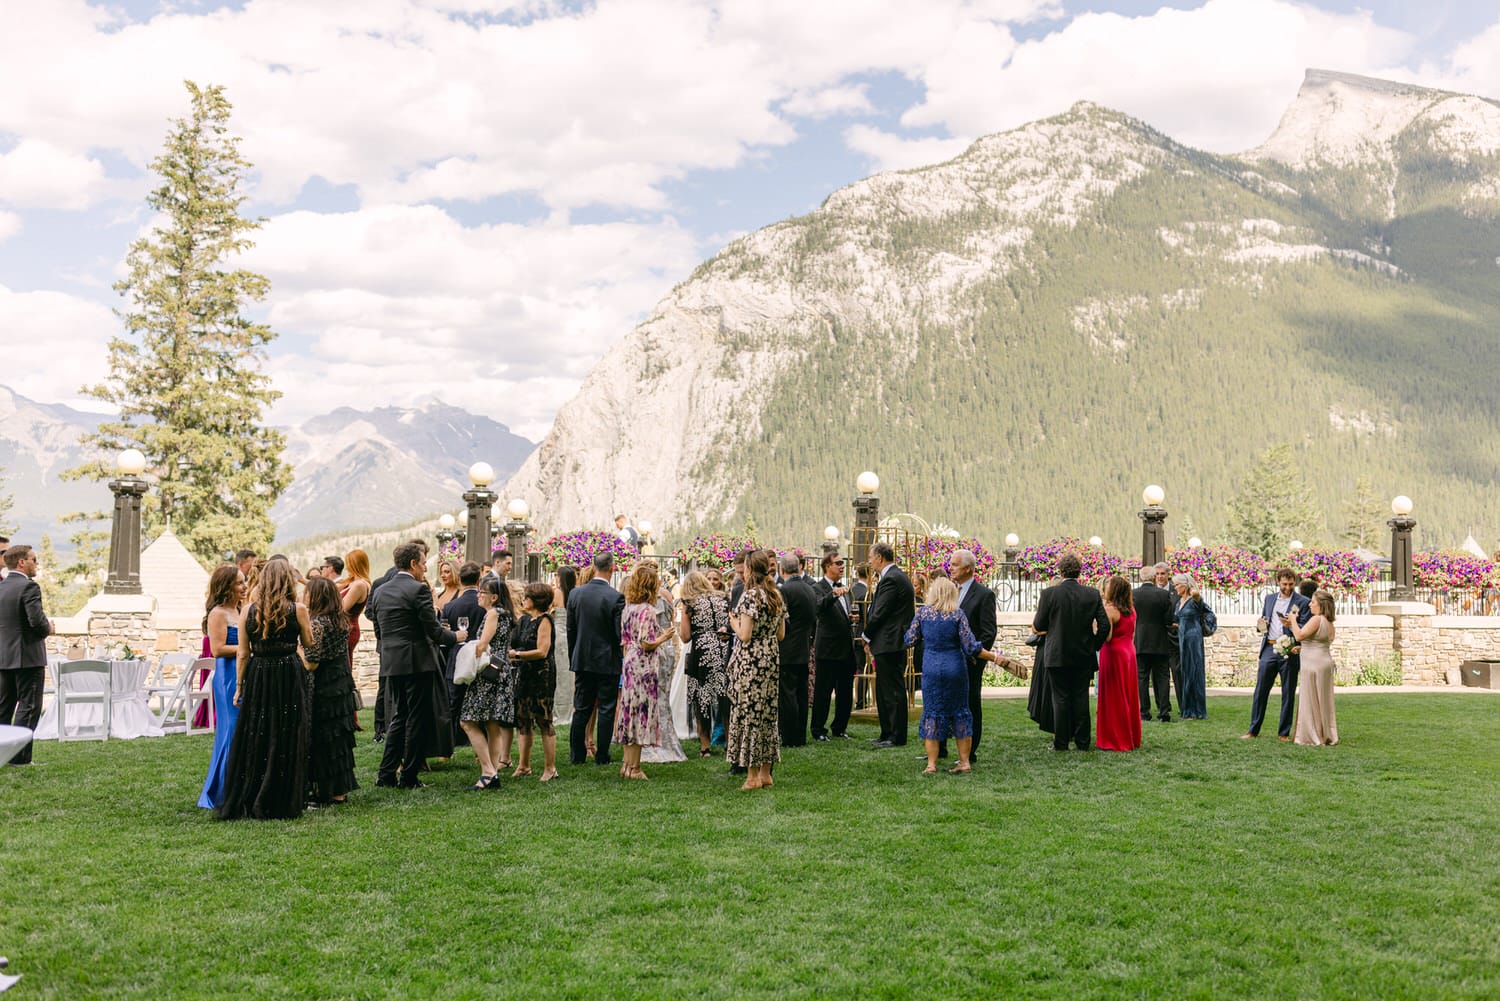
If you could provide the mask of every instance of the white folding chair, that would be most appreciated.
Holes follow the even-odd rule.
[[[216,716],[211,710],[204,716],[210,721],[208,725],[202,727],[194,726],[198,708],[207,703],[211,703],[215,675],[218,669],[216,658],[201,658],[188,669],[189,676],[196,677],[202,669],[210,672],[202,687],[190,684],[186,693],[186,730],[188,734],[214,732],[216,725]]]
[[[177,682],[165,696],[158,721],[164,731],[179,731],[187,733],[211,732],[213,727],[195,727],[192,720],[198,706],[211,698],[211,684],[200,690],[193,683],[200,670],[213,670],[215,663],[214,657],[195,659],[184,667]]]
[[[50,695],[55,696],[56,690],[56,678],[58,665],[67,662],[67,657],[57,654],[48,655],[46,669],[44,677],[44,697]]]
[[[145,686],[149,705],[153,700],[157,703],[153,711],[159,714],[165,709],[166,700],[169,695],[177,690],[181,675],[171,681],[167,680],[167,669],[176,666],[182,673],[186,673],[188,667],[196,658],[190,653],[168,653],[161,656],[149,674]]]
[[[58,664],[56,700],[58,735],[59,741],[91,740],[108,740],[112,710],[112,684],[110,663],[103,660],[77,660]],[[70,733],[68,719],[69,706],[77,707],[86,705],[99,705],[102,720],[95,726],[77,725]]]

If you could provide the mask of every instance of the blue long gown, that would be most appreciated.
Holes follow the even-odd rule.
[[[961,610],[940,613],[925,605],[919,607],[905,637],[906,646],[913,646],[920,634],[924,648],[921,679],[923,710],[919,725],[919,737],[924,740],[967,739],[973,736],[973,719],[969,704],[968,657],[977,653],[983,646],[973,635],[965,615]]]
[[[226,768],[234,730],[239,711],[234,702],[236,687],[236,657],[217,657],[213,680],[213,698],[216,716],[216,726],[211,760],[198,803],[201,808],[216,809],[222,801]],[[237,625],[229,624],[225,645],[238,645]]]
[[[1206,719],[1206,685],[1204,639],[1200,603],[1188,599],[1175,609],[1178,628],[1181,684],[1179,692],[1179,711],[1182,719]]]

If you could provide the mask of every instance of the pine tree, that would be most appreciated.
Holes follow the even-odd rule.
[[[1323,541],[1325,520],[1315,503],[1312,491],[1296,464],[1291,445],[1283,443],[1271,447],[1260,453],[1236,496],[1229,503],[1228,537],[1233,544],[1256,553],[1269,560],[1286,553],[1290,540],[1297,539],[1310,544]]]
[[[1359,476],[1356,481],[1354,492],[1344,503],[1345,527],[1341,539],[1352,548],[1378,549],[1383,539],[1382,529],[1385,519],[1385,507],[1367,476]]]
[[[265,550],[275,533],[268,510],[290,481],[290,470],[282,461],[283,435],[260,424],[265,407],[280,396],[260,367],[274,331],[243,316],[244,305],[266,297],[269,280],[246,269],[227,270],[228,263],[252,244],[248,236],[261,222],[240,216],[242,176],[249,168],[228,128],[231,105],[218,85],[205,88],[186,82],[192,105],[189,117],[175,121],[152,168],[163,181],[147,198],[147,205],[164,219],[152,233],[132,244],[127,255],[128,275],[114,286],[127,300],[119,314],[127,334],[110,341],[108,381],[81,391],[119,408],[119,419],[104,422],[83,441],[111,457],[126,446],[140,448],[157,483],[143,507],[145,534],[154,534],[168,517],[186,547],[207,563],[240,546]],[[103,479],[113,474],[106,460],[97,460],[69,470],[69,474]]]

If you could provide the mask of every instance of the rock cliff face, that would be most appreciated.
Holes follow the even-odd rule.
[[[981,140],[949,163],[871,177],[833,193],[817,211],[748,234],[699,267],[604,358],[503,492],[529,498],[543,531],[604,524],[619,510],[680,536],[753,519],[780,539],[805,540],[827,522],[844,523],[855,475],[867,467],[881,472],[887,509],[914,511],[984,536],[1072,532],[1131,546],[1139,486],[1157,480],[1203,535],[1215,531],[1256,451],[1280,440],[1302,447],[1334,533],[1341,527],[1340,504],[1357,475],[1374,475],[1377,489],[1423,495],[1430,543],[1473,526],[1499,534],[1500,464],[1477,442],[1500,429],[1491,350],[1500,311],[1500,106],[1484,99],[1313,70],[1272,138],[1244,157],[1219,157],[1184,147],[1131,118],[1085,102],[1061,116]]]

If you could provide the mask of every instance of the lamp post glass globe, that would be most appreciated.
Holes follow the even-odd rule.
[[[1165,492],[1161,486],[1153,484],[1147,486],[1144,490],[1142,495],[1145,505],[1153,507],[1161,506],[1165,498]]]
[[[1005,545],[1009,547],[1014,547],[1019,546],[1020,539],[1016,533],[1009,533],[1005,538]]]
[[[1300,550],[1304,548],[1303,543],[1299,540],[1293,539],[1289,544],[1289,550]]]
[[[488,462],[479,461],[471,465],[468,472],[469,478],[475,487],[483,488],[493,481],[495,476],[493,468]]]
[[[1191,548],[1201,548],[1203,544],[1202,540],[1198,537],[1194,536],[1188,540],[1188,546]]]
[[[1399,516],[1409,516],[1413,509],[1413,503],[1411,499],[1404,495],[1398,495],[1391,501],[1391,510],[1394,515]]]
[[[128,448],[120,452],[117,458],[117,470],[122,474],[129,476],[138,476],[145,470],[146,460],[144,455],[140,450],[133,448]]]
[[[831,542],[837,542],[840,536],[840,531],[838,527],[834,525],[829,525],[825,527],[823,534],[826,541]]]
[[[872,471],[865,471],[860,474],[857,480],[857,487],[862,494],[873,494],[879,489],[879,477]]]
[[[1096,535],[1089,538],[1089,545],[1092,547],[1102,547],[1102,538]]]
[[[529,505],[523,498],[514,498],[509,501],[506,510],[512,519],[518,521],[525,521],[529,514]]]
[[[445,531],[450,531],[456,526],[456,520],[452,514],[445,514],[440,517],[438,522],[439,528]]]

